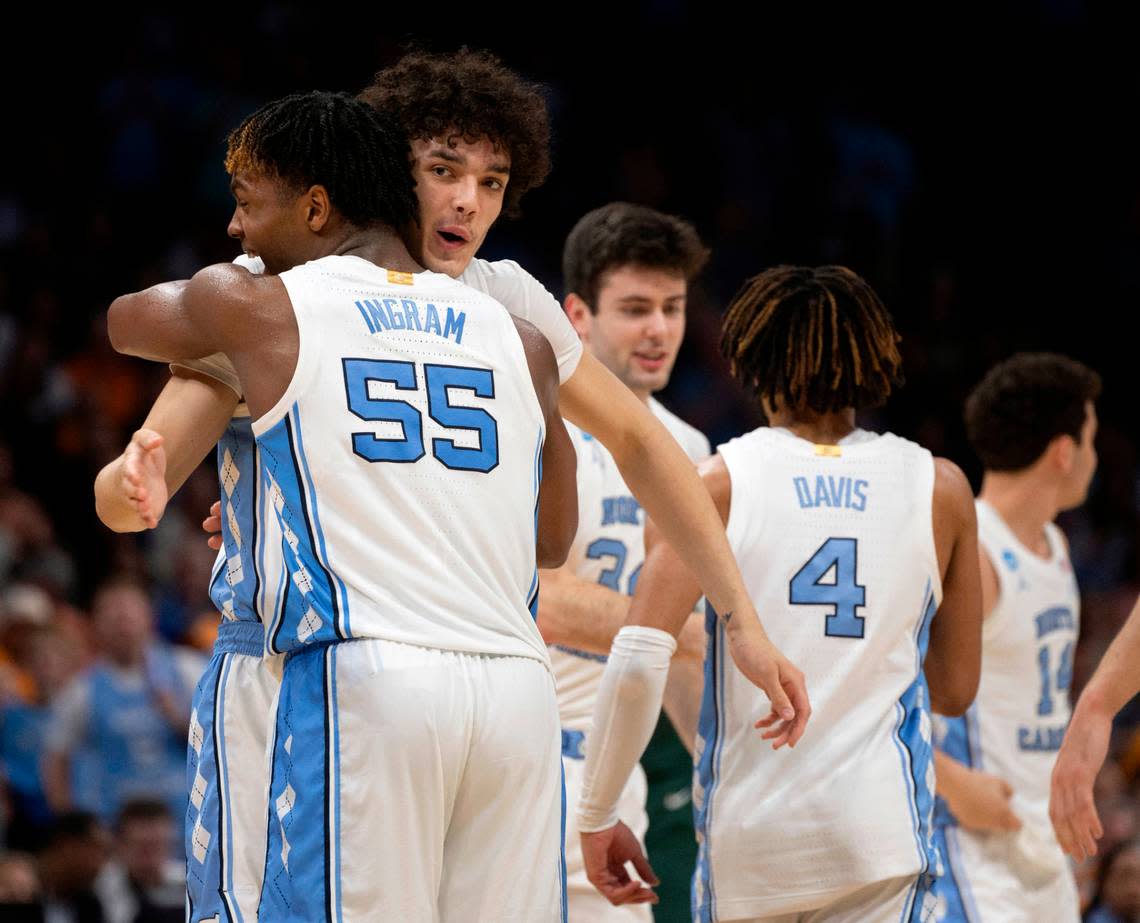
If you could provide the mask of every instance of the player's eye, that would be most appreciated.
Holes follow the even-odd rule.
[[[438,177],[444,177],[449,175],[450,171],[446,167],[439,165],[431,167],[431,172]]]
[[[489,178],[484,183],[487,187],[495,191],[499,191],[503,189],[503,183],[499,179],[493,178]]]

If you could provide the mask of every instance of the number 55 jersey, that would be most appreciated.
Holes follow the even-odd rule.
[[[930,833],[934,786],[928,692],[922,669],[931,622],[942,596],[932,521],[934,462],[930,452],[897,436],[856,430],[837,445],[814,445],[781,428],[761,428],[718,447],[732,481],[727,534],[750,596],[773,643],[804,672],[814,713],[797,748],[773,751],[752,724],[769,712],[769,701],[734,666],[719,619],[709,611],[709,651],[699,732],[695,802],[700,853],[694,884],[694,916],[701,920],[732,920],[815,910],[886,880],[907,879],[892,919],[915,920],[934,899],[926,889],[939,864]]]
[[[446,276],[428,272],[413,275],[389,271],[353,256],[328,256],[280,274],[297,317],[300,344],[294,377],[275,406],[253,424],[259,454],[259,573],[286,575],[258,585],[268,652],[287,652],[303,646],[356,638],[373,638],[453,651],[549,660],[531,611],[536,602],[535,524],[544,424],[522,343],[510,315],[499,302]]]

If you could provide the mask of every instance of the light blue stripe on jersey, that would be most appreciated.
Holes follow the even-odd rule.
[[[718,617],[711,604],[706,602],[706,630],[708,639],[703,692],[698,725],[698,734],[704,745],[697,765],[699,787],[702,794],[699,804],[694,799],[694,820],[699,842],[698,861],[692,885],[692,914],[695,921],[710,923],[715,920],[715,895],[712,879],[710,839],[713,799],[720,774],[720,761],[724,737],[722,723],[724,712],[724,641]]]
[[[342,895],[340,886],[342,869],[340,847],[341,840],[340,795],[340,735],[337,690],[336,665],[338,646],[334,644],[328,647],[326,653],[326,671],[329,738],[331,742],[331,758],[330,777],[328,781],[328,812],[332,834],[328,846],[330,853],[330,868],[334,871],[329,880],[330,919],[338,923],[343,921]]]
[[[260,453],[259,463],[267,484],[272,477],[280,493],[281,509],[277,510],[275,500],[269,497],[265,502],[267,515],[276,515],[282,530],[281,552],[284,566],[289,578],[284,585],[284,594],[267,638],[267,649],[274,653],[289,651],[304,645],[340,640],[338,592],[333,577],[318,552],[323,540],[314,514],[315,509],[303,482],[302,472],[307,466],[300,454],[295,431],[295,417],[292,411],[258,438]]]
[[[307,646],[288,656],[284,667],[275,732],[269,801],[266,868],[258,919],[267,920],[333,921],[339,897],[339,882],[333,882],[330,872],[336,869],[333,818],[329,815],[337,780],[329,778],[336,765],[333,758],[330,719],[335,707],[329,702],[329,656],[332,646]]]
[[[188,747],[187,772],[189,791],[201,791],[201,803],[196,809],[193,800],[188,801],[185,829],[187,884],[186,898],[194,920],[215,917],[234,923],[244,923],[237,901],[233,898],[233,870],[231,856],[233,837],[224,728],[226,692],[233,652],[214,653],[195,691],[192,707],[193,720],[191,734],[201,733],[198,750]],[[201,850],[201,859],[195,851],[195,845]]]
[[[294,434],[296,442],[296,448],[307,485],[310,503],[308,507],[317,538],[320,558],[325,569],[336,583],[339,601],[339,615],[338,632],[342,638],[351,638],[350,617],[348,603],[347,590],[342,580],[330,567],[323,529],[320,524],[319,507],[303,443],[303,431],[298,404],[294,404],[291,411],[294,421]]]
[[[982,769],[982,755],[980,729],[978,722],[978,709],[974,702],[963,716],[942,719],[945,729],[945,733],[938,746],[945,754],[960,763],[974,769]],[[958,821],[943,798],[939,797],[936,800],[934,819],[936,826],[956,825]]]
[[[254,438],[249,417],[234,417],[217,443],[216,462],[221,493],[221,533],[223,553],[220,570],[211,578],[210,595],[214,604],[226,617],[243,620],[258,620],[256,601],[259,579],[254,559],[254,549],[257,545],[256,508],[257,476]]]
[[[897,704],[899,719],[893,734],[906,780],[907,800],[914,826],[915,840],[921,863],[920,874],[937,869],[939,862],[933,841],[932,824],[934,793],[927,781],[931,774],[933,755],[931,737],[932,727],[929,710],[929,695],[922,667],[929,641],[929,627],[937,606],[928,580],[922,617],[917,624],[915,636],[916,678],[900,698]]]

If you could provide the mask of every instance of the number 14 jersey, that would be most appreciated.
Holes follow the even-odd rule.
[[[934,463],[930,452],[898,436],[856,431],[834,446],[815,445],[779,428],[761,428],[719,447],[732,481],[727,535],[753,603],[773,643],[805,673],[814,714],[797,748],[774,751],[751,725],[769,711],[768,699],[734,667],[720,622],[709,612],[710,645],[699,733],[695,801],[700,851],[694,885],[695,916],[702,920],[732,919],[813,910],[877,881],[938,871],[930,825],[934,788],[929,700],[922,668],[931,622],[942,595],[932,522]]]

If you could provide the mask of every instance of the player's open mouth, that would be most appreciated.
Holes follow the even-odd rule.
[[[654,354],[642,353],[634,353],[634,358],[644,367],[648,369],[655,370],[663,366],[666,358],[666,354],[663,352]]]
[[[464,229],[456,227],[449,227],[437,229],[436,234],[444,249],[449,250],[459,249],[469,243],[469,233]]]

